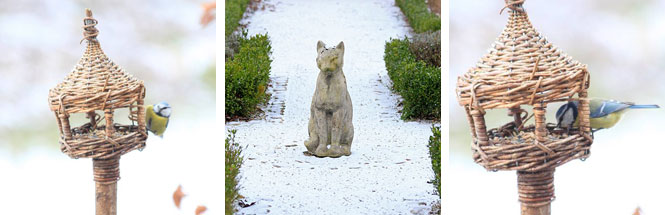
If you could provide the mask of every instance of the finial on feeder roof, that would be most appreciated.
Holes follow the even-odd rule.
[[[82,42],[83,40],[87,40],[90,42],[98,42],[96,37],[99,33],[95,26],[96,26],[98,22],[96,19],[92,18],[92,11],[88,8],[86,8],[86,16],[84,19],[84,27],[83,25],[84,33],[83,31],[84,38],[80,41]]]
[[[525,12],[523,7],[522,6],[525,1],[526,0],[505,0],[506,7],[505,5],[504,8],[501,9],[499,14],[501,14],[506,8],[510,8],[511,10],[521,12]]]

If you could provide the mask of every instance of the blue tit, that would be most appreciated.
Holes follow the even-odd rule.
[[[146,129],[150,131],[161,138],[163,138],[163,135],[168,125],[171,112],[171,108],[169,104],[165,102],[161,102],[154,105],[150,105],[146,107]]]
[[[619,122],[622,116],[627,110],[632,109],[660,108],[659,106],[654,104],[648,105],[637,105],[631,102],[621,102],[613,100],[591,99],[589,100],[590,114],[590,128],[597,130],[613,127],[617,122]],[[572,127],[578,127],[579,125],[578,111],[579,101],[570,101],[559,108],[556,113],[557,123],[557,127],[561,128],[565,128],[568,130]]]

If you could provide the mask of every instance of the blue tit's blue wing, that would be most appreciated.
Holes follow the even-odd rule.
[[[595,110],[591,110],[590,117],[592,118],[596,118],[603,117],[615,112],[623,110],[630,107],[632,105],[630,104],[624,103],[616,101],[610,100],[604,100],[600,106],[596,109]]]

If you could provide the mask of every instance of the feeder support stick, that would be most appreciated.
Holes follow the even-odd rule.
[[[521,215],[550,215],[551,203],[554,199],[554,169],[546,169],[534,172],[522,171],[517,171],[518,181],[518,193],[521,206]]]
[[[119,157],[114,157],[109,159],[93,159],[93,171],[95,182],[96,215],[117,215],[117,180],[119,180]]]

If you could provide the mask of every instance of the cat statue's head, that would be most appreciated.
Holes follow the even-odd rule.
[[[343,64],[344,48],[344,43],[340,42],[337,46],[330,48],[326,48],[324,43],[322,41],[318,41],[317,46],[317,52],[318,52],[316,61],[318,67],[322,72],[326,72],[330,74],[335,71],[342,68]]]

